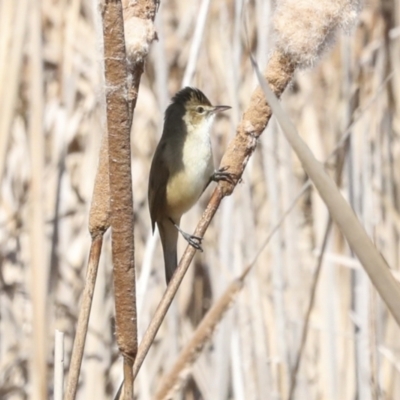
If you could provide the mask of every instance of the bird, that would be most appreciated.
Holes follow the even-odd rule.
[[[209,184],[213,181],[226,180],[231,182],[232,176],[224,169],[214,170],[213,156],[210,137],[212,125],[216,114],[232,107],[224,105],[213,106],[209,100],[201,90],[191,87],[185,87],[173,96],[170,104],[165,111],[164,125],[162,135],[154,153],[149,174],[148,197],[149,208],[153,234],[157,223],[161,240],[164,258],[166,283],[169,283],[177,267],[177,246],[178,236],[180,232],[187,242],[198,250],[202,250],[201,245],[202,238],[185,233],[180,227],[180,222],[182,215],[192,208]]]

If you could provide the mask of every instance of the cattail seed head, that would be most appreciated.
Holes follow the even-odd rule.
[[[125,20],[124,26],[125,32],[126,50],[128,59],[133,63],[143,62],[149,51],[150,45],[157,37],[153,22],[149,20],[136,17],[131,17]]]
[[[273,30],[276,47],[282,52],[290,57],[292,61],[300,68],[305,68],[313,65],[329,47],[334,41],[337,35],[340,30],[348,31],[354,26],[361,7],[361,0],[278,0],[273,19]]]

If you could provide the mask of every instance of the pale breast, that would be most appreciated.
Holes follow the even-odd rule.
[[[183,163],[183,168],[176,173],[169,180],[167,188],[167,206],[171,213],[171,217],[175,217],[180,218],[181,215],[186,212],[197,202],[209,180],[214,170],[211,144],[209,135],[210,123],[206,123],[201,127],[188,133],[182,153]]]

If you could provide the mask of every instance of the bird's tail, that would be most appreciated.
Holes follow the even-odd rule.
[[[166,279],[167,285],[171,279],[177,267],[177,249],[178,231],[171,221],[168,219],[166,219],[161,222],[157,223],[159,231],[163,249],[165,268]],[[177,223],[179,224],[179,220]]]

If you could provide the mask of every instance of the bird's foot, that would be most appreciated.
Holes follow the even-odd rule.
[[[229,169],[229,166],[224,166],[215,171],[211,177],[211,180],[216,182],[223,181],[227,182],[233,185],[236,183],[237,179],[237,175],[226,171]]]
[[[178,224],[176,224],[170,217],[170,220],[178,231],[180,232],[183,237],[188,243],[190,245],[195,248],[195,249],[200,251],[203,252],[201,245],[202,239],[204,238],[189,234],[185,232],[180,228]]]
[[[204,238],[193,235],[191,235],[185,232],[181,231],[180,231],[185,240],[193,247],[197,250],[203,252],[202,245],[201,247],[202,239]]]

